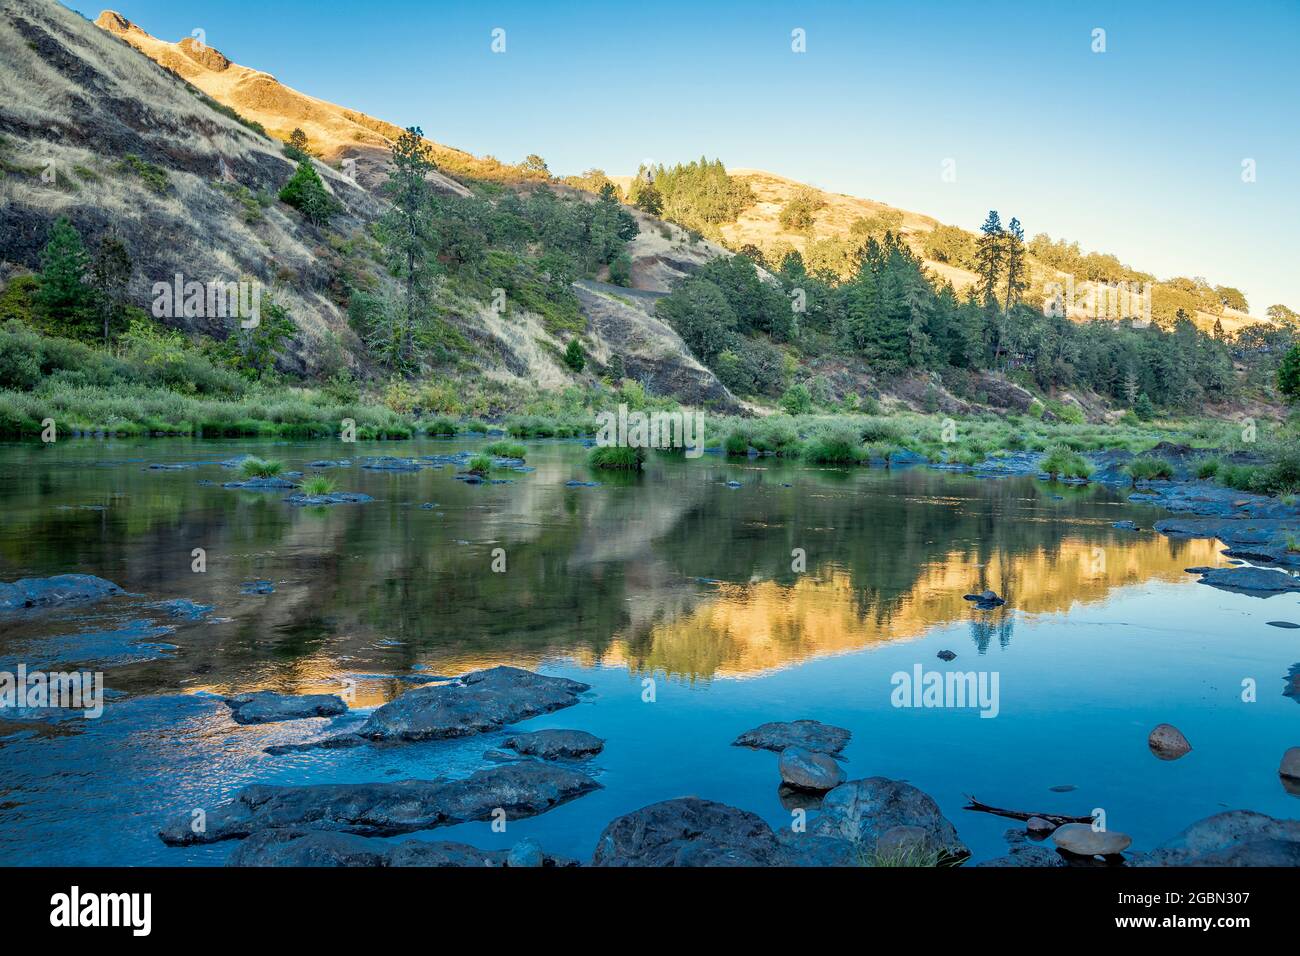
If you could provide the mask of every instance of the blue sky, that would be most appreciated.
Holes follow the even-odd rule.
[[[707,154],[732,166],[760,168],[835,191],[877,199],[974,229],[991,207],[1020,218],[1027,232],[1070,238],[1160,276],[1195,275],[1244,289],[1256,314],[1275,301],[1300,309],[1300,88],[1293,52],[1300,43],[1300,1],[1266,0],[1232,6],[1217,3],[963,2],[720,3],[661,0],[651,4],[474,2],[234,0],[115,0],[119,12],[156,36],[174,41],[202,27],[207,42],[241,64],[265,70],[296,89],[404,125],[419,125],[436,141],[511,161],[536,151],[561,175],[597,166],[612,174],[631,173],[644,158],[670,163]],[[806,30],[807,53],[791,52],[792,29]],[[505,29],[506,53],[491,53],[491,30]],[[1255,160],[1256,182],[1242,182],[1242,160]],[[956,183],[940,179],[943,160],[955,160]],[[1106,52],[1092,52],[1094,28],[1105,29]],[[93,18],[101,8],[75,0],[68,5]]]

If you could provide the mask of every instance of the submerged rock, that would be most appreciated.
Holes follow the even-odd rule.
[[[531,838],[525,838],[512,846],[506,857],[506,864],[513,868],[534,868],[543,867],[545,860],[544,852],[538,842]]]
[[[273,582],[266,580],[254,580],[241,583],[240,588],[241,593],[246,594],[270,594],[275,592],[275,588]]]
[[[778,767],[783,783],[799,789],[819,792],[832,790],[845,781],[845,773],[831,756],[825,753],[807,750],[801,747],[789,747],[781,752]]]
[[[396,843],[345,833],[283,828],[258,831],[245,839],[227,860],[227,866],[346,867],[459,867],[514,866],[507,851],[480,849],[460,842],[409,840]],[[543,855],[538,866],[574,866],[575,861]]]
[[[1030,834],[1038,836],[1044,836],[1052,834],[1058,827],[1049,821],[1040,817],[1030,817],[1026,824],[1026,831]]]
[[[957,658],[956,653],[950,650],[945,649],[938,652],[936,656],[940,659],[949,662]]]
[[[44,578],[25,578],[9,583],[0,583],[0,611],[36,608],[50,608],[62,605],[91,603],[123,592],[122,588],[102,578],[85,574],[63,574]]]
[[[838,755],[846,745],[851,736],[851,731],[809,719],[803,719],[790,722],[768,722],[741,734],[731,745],[781,752],[790,747],[800,747],[806,750],[834,755]]]
[[[254,477],[241,481],[226,482],[222,484],[222,488],[264,491],[291,489],[298,487],[294,482],[282,477]]]
[[[214,606],[199,604],[188,599],[174,599],[146,605],[150,608],[166,611],[171,617],[192,621],[197,621],[208,615],[214,610]]]
[[[1070,823],[1057,828],[1052,835],[1055,844],[1061,849],[1078,856],[1088,857],[1097,856],[1117,856],[1132,844],[1132,837],[1117,831],[1097,830],[1088,824]]]
[[[1287,621],[1268,621],[1267,625],[1285,629],[1300,629],[1300,624]]]
[[[1292,576],[1282,570],[1244,567],[1221,568],[1206,572],[1202,577],[1200,583],[1207,584],[1221,589],[1246,593],[1261,593],[1265,594],[1300,591],[1300,579]]]
[[[503,746],[525,755],[536,756],[550,760],[562,758],[573,759],[587,757],[600,752],[603,748],[604,740],[584,731],[555,729],[532,732],[516,735],[506,740]]]
[[[1112,527],[1118,530],[1139,531],[1140,529],[1132,520],[1123,520],[1123,521],[1112,522]]]
[[[811,833],[848,840],[869,852],[875,851],[880,835],[894,826],[917,826],[926,833],[934,850],[942,857],[953,859],[970,856],[970,851],[958,837],[955,827],[944,817],[932,797],[910,784],[882,777],[872,777],[843,784],[829,792],[823,802],[822,813],[809,829]]]
[[[223,700],[230,707],[232,719],[237,723],[246,725],[318,717],[332,717],[347,713],[348,707],[339,696],[326,694],[304,695],[294,695],[266,690],[241,694]]]
[[[375,836],[392,835],[491,818],[496,810],[504,810],[507,819],[533,816],[601,787],[594,779],[575,770],[535,761],[525,761],[481,770],[462,780],[409,780],[379,783],[327,784],[300,786],[253,785],[242,788],[232,801],[209,810],[198,832],[192,814],[187,812],[167,823],[159,832],[160,840],[169,845],[183,846],[243,838],[261,830],[285,828],[332,831]]]
[[[349,503],[366,503],[375,500],[370,496],[362,493],[340,492],[330,492],[332,493],[314,495],[299,493],[288,496],[283,500],[295,506],[330,505]]]
[[[1154,850],[1133,860],[1132,866],[1300,866],[1300,821],[1276,819],[1254,811],[1234,810],[1217,814],[1191,824],[1177,837]]]
[[[775,866],[791,863],[792,855],[766,823],[755,814],[716,802],[690,797],[659,802],[619,817],[607,825],[598,839],[592,862],[593,867]]]
[[[1175,760],[1190,752],[1192,748],[1184,735],[1175,727],[1165,722],[1156,726],[1150,733],[1148,739],[1148,745],[1153,754],[1163,760]]]

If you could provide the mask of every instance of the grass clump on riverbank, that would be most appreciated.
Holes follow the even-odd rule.
[[[1087,479],[1091,473],[1091,468],[1086,460],[1079,454],[1066,447],[1062,446],[1054,449],[1042,460],[1039,466],[1040,470],[1046,473],[1054,480],[1059,478],[1078,479]]]
[[[1123,470],[1130,476],[1131,481],[1134,486],[1140,481],[1147,481],[1159,479],[1172,479],[1174,475],[1173,467],[1170,463],[1162,459],[1153,457],[1141,457],[1135,459],[1125,466]]]
[[[324,475],[315,475],[304,480],[301,485],[301,492],[309,496],[325,496],[333,493],[336,486],[334,481]]]
[[[244,460],[240,466],[241,474],[247,478],[271,478],[278,477],[284,470],[283,462],[276,460],[268,460],[251,457]]]
[[[484,449],[485,454],[500,458],[525,460],[527,451],[526,446],[518,442],[503,441],[490,442]]]

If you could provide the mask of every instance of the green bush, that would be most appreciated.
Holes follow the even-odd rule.
[[[1134,459],[1125,466],[1123,470],[1129,475],[1134,486],[1140,480],[1173,479],[1173,469],[1169,462],[1159,458],[1151,457],[1142,457]]]
[[[858,430],[847,423],[833,425],[809,438],[803,448],[803,458],[809,462],[823,464],[855,464],[865,460],[867,453],[861,442]]]
[[[299,163],[294,174],[279,193],[279,198],[287,204],[297,209],[312,223],[318,225],[327,224],[330,218],[342,210],[340,204],[325,188],[324,184],[311,161],[307,159]]]
[[[1090,476],[1091,470],[1086,460],[1076,452],[1065,446],[1056,446],[1040,463],[1040,469],[1045,472],[1054,480],[1060,477],[1085,479]]]
[[[486,476],[491,471],[492,465],[491,459],[485,455],[475,455],[468,461],[467,472],[481,476]]]
[[[280,460],[267,460],[253,457],[244,460],[240,467],[242,475],[247,478],[270,478],[278,476],[283,470],[284,466]]]
[[[811,394],[807,386],[802,383],[797,383],[788,389],[781,399],[781,405],[786,412],[792,415],[808,414],[813,410],[813,404]]]
[[[1214,478],[1218,473],[1222,463],[1218,458],[1205,458],[1197,462],[1196,469],[1196,475],[1198,479],[1206,480]]]
[[[438,416],[424,423],[424,429],[427,434],[440,436],[455,435],[459,429],[456,421],[450,418],[442,416]]]

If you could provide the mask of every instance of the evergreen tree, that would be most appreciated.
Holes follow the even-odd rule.
[[[66,217],[59,217],[51,227],[48,241],[40,255],[41,266],[40,285],[36,300],[57,333],[72,338],[84,338],[94,319],[92,291],[87,283],[88,256],[79,232]]]
[[[999,282],[1005,259],[1005,235],[997,210],[991,210],[980,230],[980,235],[977,241],[975,259],[978,278],[977,287],[981,302],[986,305],[997,302]]]
[[[123,242],[115,236],[107,236],[97,246],[90,268],[90,283],[102,326],[103,343],[107,346],[113,331],[124,326],[124,300],[133,269],[132,261]]]
[[[1024,234],[1018,218],[1011,219],[1004,237],[1004,256],[1006,273],[1004,313],[1009,314],[1021,301],[1024,291],[1027,287]]]
[[[437,234],[432,193],[427,177],[436,170],[431,149],[419,127],[409,127],[393,143],[390,161],[390,175],[383,188],[392,205],[380,223],[379,236],[388,256],[391,271],[403,281],[404,294],[400,315],[391,316],[393,341],[388,350],[395,367],[408,369],[415,360],[415,330],[426,309],[428,288],[431,277],[430,263],[436,253]]]
[[[586,357],[580,341],[576,336],[569,341],[564,354],[564,362],[573,372],[578,373],[582,372],[586,364]]]
[[[280,191],[279,198],[289,205],[297,209],[311,222],[316,225],[324,225],[339,210],[339,205],[326,189],[311,160],[306,158],[299,163],[293,176]]]

